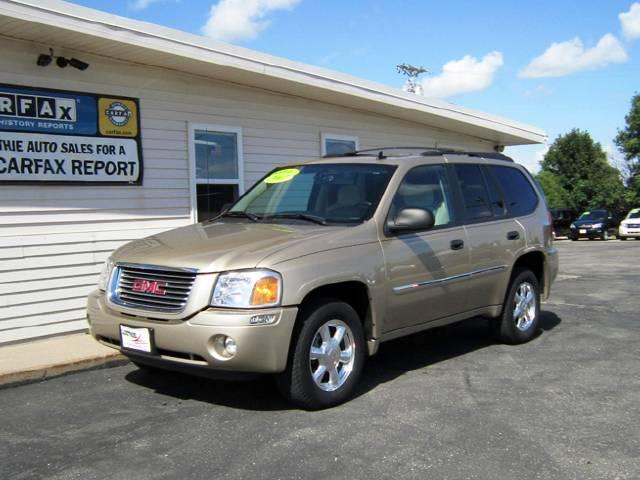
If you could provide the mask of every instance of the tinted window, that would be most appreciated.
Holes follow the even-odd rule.
[[[462,194],[467,218],[473,220],[493,217],[493,212],[490,198],[480,166],[471,164],[456,164],[455,169]]]
[[[495,176],[499,183],[506,197],[509,209],[513,216],[521,216],[526,215],[534,211],[537,205],[538,198],[534,189],[530,182],[520,170],[511,167],[493,166],[488,167]]]
[[[454,222],[454,211],[452,205],[451,190],[449,186],[445,167],[441,165],[430,165],[415,168],[408,172],[400,185],[392,203],[390,218],[394,218],[398,211],[404,208],[418,208],[431,210],[435,218],[435,226],[443,226]]]

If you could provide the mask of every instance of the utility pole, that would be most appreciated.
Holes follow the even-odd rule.
[[[428,70],[421,66],[416,66],[409,64],[404,63],[396,66],[397,72],[404,75],[408,77],[407,80],[407,91],[414,93],[421,94],[421,88],[417,81],[420,74],[429,72]]]

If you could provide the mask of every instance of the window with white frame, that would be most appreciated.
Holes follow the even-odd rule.
[[[329,155],[338,155],[357,150],[359,149],[358,141],[358,137],[328,133],[321,133],[321,150],[322,156]]]
[[[190,147],[193,170],[195,174],[194,197],[194,207],[197,221],[202,221],[214,217],[220,213],[225,205],[233,203],[243,192],[242,132],[240,128],[197,124],[190,124]]]

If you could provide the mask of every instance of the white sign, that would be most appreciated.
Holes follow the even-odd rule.
[[[137,350],[149,353],[151,353],[151,343],[150,330],[146,328],[137,328],[120,325],[121,341],[121,347],[123,348]]]
[[[136,182],[140,178],[141,168],[137,140],[130,138],[118,138],[52,135],[36,133],[10,132],[0,132],[0,181],[19,182],[45,181],[64,182]]]

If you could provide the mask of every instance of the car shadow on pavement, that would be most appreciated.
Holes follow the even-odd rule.
[[[426,369],[431,366],[478,350],[496,345],[496,339],[487,319],[473,318],[458,323],[425,331],[382,344],[377,354],[368,360],[364,376],[356,396],[363,395],[383,383],[389,382],[410,371]],[[561,319],[552,311],[541,311],[540,326],[534,341],[546,332],[550,331],[561,323]]]
[[[496,344],[487,320],[476,318],[451,325],[437,328],[405,337],[382,344],[377,354],[368,360],[361,383],[354,397],[358,397],[374,389],[379,385],[390,381],[408,372],[425,368]],[[281,398],[272,377],[263,375],[250,377],[242,381],[216,380],[198,377],[180,373],[165,371],[155,372],[135,369],[126,375],[126,380],[140,386],[152,389],[159,394],[182,400],[194,400],[243,410],[266,411],[290,410],[296,408]],[[542,310],[539,336],[551,330],[561,323],[561,319],[554,313]]]

